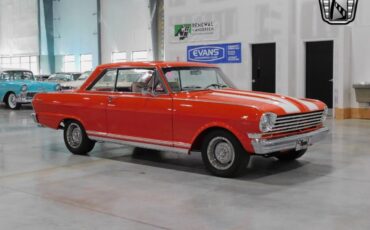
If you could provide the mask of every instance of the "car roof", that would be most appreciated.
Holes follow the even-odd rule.
[[[82,74],[78,72],[55,72],[57,73],[53,73],[56,74]]]
[[[30,70],[24,69],[10,68],[2,68],[4,69],[0,68],[0,72],[16,71],[20,71],[33,72]]]
[[[129,67],[158,67],[162,68],[185,67],[216,67],[215,65],[205,64],[206,63],[186,62],[178,62],[158,61],[149,61],[145,62],[121,62],[115,63],[105,64],[98,66],[101,68],[110,68]]]

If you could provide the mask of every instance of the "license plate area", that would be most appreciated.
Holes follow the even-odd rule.
[[[303,138],[298,140],[297,139],[296,146],[296,151],[307,149],[309,145],[309,138]]]

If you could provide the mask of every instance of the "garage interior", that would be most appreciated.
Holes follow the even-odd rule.
[[[220,178],[210,175],[203,167],[201,155],[151,151],[101,142],[88,156],[71,155],[63,143],[63,133],[36,126],[31,117],[33,106],[23,106],[21,110],[13,111],[0,104],[0,229],[369,229],[370,153],[370,102],[359,102],[354,85],[370,84],[370,1],[360,1],[357,11],[356,20],[348,25],[332,26],[322,20],[319,3],[315,0],[232,0],[56,0],[0,0],[0,68],[26,68],[37,74],[51,74],[57,72],[84,72],[104,63],[134,61],[186,61],[188,45],[216,44],[240,42],[242,46],[242,63],[218,65],[240,89],[270,92],[301,98],[307,97],[322,100],[331,110],[331,116],[325,123],[330,129],[329,137],[311,147],[304,157],[294,162],[284,163],[272,158],[252,157],[244,176],[232,179]],[[215,23],[216,33],[211,37],[195,41],[179,41],[173,34],[174,25],[210,20]]]

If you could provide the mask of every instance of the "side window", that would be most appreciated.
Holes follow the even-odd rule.
[[[168,81],[168,83],[172,91],[177,92],[181,91],[181,84],[179,75],[179,71],[171,71],[166,73],[166,77]]]
[[[116,78],[117,74],[117,70],[113,69],[115,70],[107,70],[104,74],[89,90],[92,91],[100,91],[107,92],[114,91],[115,87]]]
[[[151,91],[153,87],[153,80],[156,74],[155,70],[149,69],[139,69],[135,68],[137,69],[122,69],[118,71],[118,75],[117,82],[116,91],[121,92],[143,93],[145,91]]]
[[[5,73],[5,79],[8,80],[14,80],[13,77],[13,73],[12,72],[9,72]]]
[[[3,72],[5,73],[1,73],[0,78],[2,80],[9,80],[10,78],[10,77],[9,73]]]
[[[152,78],[153,72],[152,70],[140,69],[120,69],[122,70],[118,70],[118,74],[116,91],[121,92],[126,92],[141,93],[143,89],[146,89],[151,78]]]
[[[23,73],[24,72],[14,72],[13,75],[14,79],[19,80],[24,80]]]

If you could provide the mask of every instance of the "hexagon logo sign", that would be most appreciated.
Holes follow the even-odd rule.
[[[354,21],[355,19],[358,4],[358,0],[319,0],[320,4],[322,17],[324,21],[330,24],[335,25],[345,25],[350,23]]]

